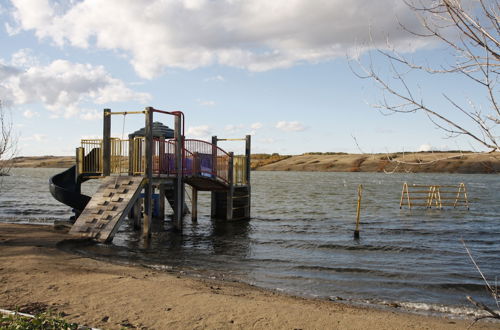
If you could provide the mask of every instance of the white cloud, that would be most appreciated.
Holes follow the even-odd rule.
[[[227,133],[232,134],[233,134],[240,131],[244,128],[244,125],[238,124],[240,125],[236,125],[231,124],[227,125],[226,125],[224,129]]]
[[[211,107],[216,105],[216,102],[211,100],[198,100],[198,104],[202,106],[204,106]]]
[[[35,117],[38,117],[40,113],[29,110],[27,110],[23,112],[23,116],[26,118],[31,119]]]
[[[275,127],[281,130],[289,132],[294,131],[303,131],[306,129],[305,128],[300,122],[296,121],[291,121],[289,122],[285,121],[281,121],[277,123]]]
[[[419,146],[418,151],[423,152],[440,151],[444,151],[451,150],[454,148],[446,144],[438,146],[433,146],[429,144],[423,144]],[[455,150],[463,150],[462,148],[457,145],[455,148]]]
[[[2,59],[0,59],[0,82],[1,82],[13,76],[21,74],[23,72],[19,69],[2,63]],[[2,91],[2,87],[0,84],[0,92]]]
[[[4,26],[8,36],[13,36],[21,32],[22,28],[19,26],[13,26],[7,22],[3,24],[5,25]]]
[[[33,137],[35,141],[40,142],[45,141],[47,137],[46,135],[42,134],[34,134]]]
[[[418,151],[425,152],[427,152],[433,150],[433,147],[431,145],[427,144],[423,144],[419,147]]]
[[[81,136],[80,140],[91,140],[102,139],[102,135],[85,135]],[[115,136],[114,134],[113,136]]]
[[[258,141],[264,144],[272,144],[276,142],[276,140],[272,138],[265,138],[261,139]]]
[[[39,65],[38,59],[34,56],[32,50],[27,48],[25,49],[21,49],[15,53],[11,56],[11,65],[14,67],[23,68],[27,68]]]
[[[404,47],[411,50],[423,44],[413,43],[416,37],[401,30],[398,20],[412,30],[416,30],[419,25],[416,17],[401,0],[379,0],[375,1],[355,0],[348,1],[272,0],[249,0],[245,1],[225,0],[216,1],[202,0],[167,1],[160,0],[140,1],[109,0],[105,1],[86,0],[65,2],[44,0],[11,0],[14,7],[12,15],[18,26],[9,26],[9,33],[14,33],[18,30],[33,30],[40,40],[49,40],[58,46],[70,45],[75,47],[114,50],[128,57],[138,74],[146,78],[151,78],[163,72],[165,68],[178,68],[191,69],[216,64],[258,71],[287,67],[304,62],[314,63],[354,53],[355,49],[368,49],[372,43],[376,47],[385,47],[387,35],[396,47]]]
[[[47,137],[46,135],[42,134],[34,134],[32,135],[27,137],[23,137],[19,140],[24,141],[31,141],[42,142],[46,141]]]
[[[261,129],[263,126],[263,124],[259,122],[257,122],[250,125],[251,129],[256,130]]]
[[[207,125],[202,125],[200,126],[192,126],[188,128],[187,133],[188,136],[191,136],[199,138],[202,137],[206,137],[210,135],[212,131],[210,127]]]
[[[103,114],[102,111],[98,111],[94,109],[90,110],[83,110],[80,115],[80,118],[84,120],[98,120],[102,119]]]
[[[8,105],[20,105],[40,103],[52,112],[53,117],[73,117],[82,111],[82,103],[88,103],[101,104],[133,100],[143,102],[150,98],[149,94],[135,92],[127,87],[124,82],[111,76],[102,66],[95,66],[88,64],[73,63],[65,60],[56,60],[47,65],[34,65],[20,71],[17,67],[0,64],[0,98]],[[28,65],[34,63],[25,52],[18,53],[12,60],[21,65]]]
[[[225,80],[225,78],[224,77],[220,75],[215,75],[217,76],[210,77],[205,79],[205,81],[215,81],[224,82]]]

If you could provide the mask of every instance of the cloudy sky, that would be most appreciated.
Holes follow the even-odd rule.
[[[422,149],[465,149],[480,148],[463,139],[448,139],[421,114],[383,116],[371,106],[383,95],[372,82],[357,78],[348,64],[357,58],[366,59],[371,49],[387,47],[387,43],[414,58],[437,62],[443,54],[438,44],[416,38],[400,29],[400,21],[407,27],[417,29],[418,21],[401,0],[158,0],[0,0],[0,98],[5,109],[9,110],[19,138],[20,155],[72,155],[81,138],[98,138],[102,133],[102,108],[118,111],[142,110],[146,105],[165,110],[180,110],[185,113],[188,137],[205,139],[213,135],[224,137],[240,137],[253,134],[253,152],[278,152],[284,154],[297,154],[310,151],[361,152],[409,151]],[[417,81],[424,78],[415,75],[417,87],[425,92],[429,102],[439,102],[435,94],[445,86],[458,95],[475,92],[456,80]],[[118,138],[143,126],[144,117],[131,115],[113,117],[112,134]],[[156,120],[172,127],[172,118],[156,116]],[[376,68],[383,73],[388,69],[382,64]]]

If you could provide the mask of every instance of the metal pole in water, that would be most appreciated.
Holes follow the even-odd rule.
[[[362,196],[362,192],[363,188],[362,184],[359,184],[358,187],[358,195],[357,208],[356,225],[354,233],[354,237],[355,239],[359,239],[360,237],[359,231],[360,215],[361,202]]]
[[[144,207],[143,230],[143,237],[149,238],[151,235],[153,216],[152,202],[153,186],[152,180],[153,176],[153,134],[152,130],[153,120],[153,108],[148,106],[145,110],[145,166],[144,175],[147,181],[145,187],[144,191],[145,195],[144,200]]]

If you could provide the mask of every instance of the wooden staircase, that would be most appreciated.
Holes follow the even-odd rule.
[[[101,242],[110,242],[118,229],[121,223],[125,218],[139,196],[144,184],[144,177],[130,176],[109,176],[104,179],[101,185],[91,199],[71,229],[70,234],[82,237],[91,238]]]

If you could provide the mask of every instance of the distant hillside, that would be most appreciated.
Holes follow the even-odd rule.
[[[40,167],[45,168],[67,168],[75,164],[75,157],[71,156],[40,156],[38,157],[17,157],[13,159],[12,163],[13,167],[23,167],[36,168]]]
[[[454,173],[500,173],[500,153],[487,153],[431,152],[421,152],[417,153],[367,154],[323,153],[311,153],[293,156],[274,154],[253,154],[251,164],[253,170],[272,171],[310,171],[333,172],[401,172]],[[18,157],[13,160],[13,167],[35,167],[58,168],[67,168],[74,165],[75,159],[70,156],[44,156],[40,157]]]
[[[500,152],[492,153],[475,153],[441,152],[436,153],[424,152],[414,153],[372,154],[313,153],[280,158],[275,155],[276,161],[260,166],[255,166],[255,170],[280,171],[310,171],[333,172],[415,172],[438,173],[500,173]],[[251,164],[257,164],[254,159]]]

